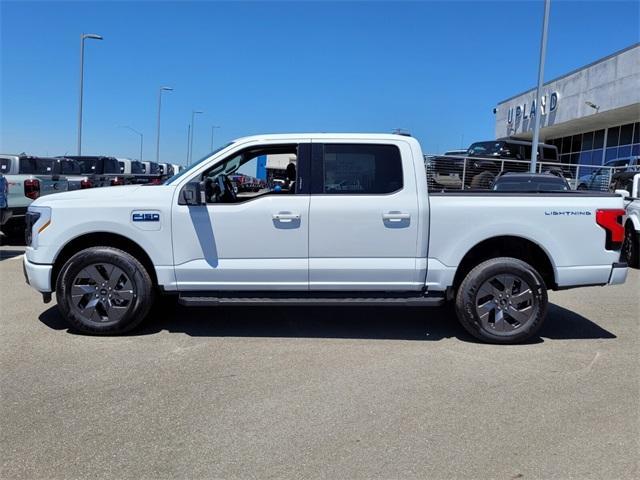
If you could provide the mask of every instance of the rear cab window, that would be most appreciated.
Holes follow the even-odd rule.
[[[11,162],[11,160],[7,158],[0,158],[0,173],[5,175],[9,173]]]
[[[322,165],[322,172],[314,173],[314,180],[321,180],[320,188],[314,187],[314,193],[333,194],[361,194],[365,195],[386,194],[397,192],[403,188],[403,178],[401,154],[397,146],[393,145],[373,144],[324,144],[322,151],[322,162],[314,162],[313,168],[317,168],[318,164]]]
[[[49,159],[33,157],[24,157],[19,159],[19,174],[52,175],[54,167],[53,160]]]

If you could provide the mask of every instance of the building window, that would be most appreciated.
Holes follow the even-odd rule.
[[[611,127],[606,131],[606,148],[603,149],[605,142],[605,129],[554,139],[547,139],[546,143],[555,145],[561,154],[560,161],[566,163],[585,165],[601,165],[609,161],[640,154],[640,123],[636,122],[624,125]]]
[[[614,127],[608,129],[607,138],[607,147],[611,147],[619,145],[618,144],[619,137],[620,127]]]

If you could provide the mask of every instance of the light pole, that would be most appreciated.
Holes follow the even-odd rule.
[[[211,127],[211,136],[210,151],[213,151],[214,143],[214,130],[222,127],[215,125]]]
[[[191,124],[188,125],[187,140],[187,148],[186,163],[187,167],[189,165],[190,149],[191,128]]]
[[[95,34],[81,34],[80,51],[80,71],[79,94],[79,102],[78,125],[77,154],[79,156],[81,155],[82,141],[82,123],[83,101],[83,77],[84,55],[84,39],[91,39],[102,40],[103,38],[102,36]]]
[[[189,154],[188,165],[190,165],[193,155],[193,141],[195,129],[195,115],[205,113],[202,111],[192,110],[191,127],[190,145]]]
[[[172,87],[161,86],[159,90],[158,102],[157,125],[157,134],[156,157],[156,163],[159,163],[160,139],[161,115],[161,107],[162,91],[173,91]]]
[[[541,96],[543,85],[544,71],[544,67],[546,55],[547,36],[550,5],[551,0],[544,0],[544,13],[540,52],[540,53],[537,88],[536,91],[534,128],[531,153],[530,173],[535,173],[538,153],[539,135],[540,125],[542,113]]]
[[[121,128],[126,128],[130,130],[136,134],[140,136],[140,154],[139,161],[143,162],[143,134],[135,129],[129,126],[124,125],[126,126],[121,126]]]

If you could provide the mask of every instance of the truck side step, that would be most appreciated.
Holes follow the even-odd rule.
[[[444,293],[419,294],[413,293],[409,294],[381,292],[379,295],[372,292],[344,292],[338,293],[324,292],[189,292],[180,294],[178,300],[181,305],[197,307],[240,305],[239,306],[299,305],[321,305],[330,306],[334,305],[357,306],[442,306],[445,302]]]

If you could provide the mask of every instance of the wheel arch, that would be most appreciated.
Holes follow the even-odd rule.
[[[122,235],[109,232],[91,232],[74,238],[64,245],[62,249],[58,252],[54,261],[51,277],[51,288],[55,291],[58,276],[65,263],[74,255],[82,250],[93,247],[113,247],[125,251],[134,257],[144,266],[152,280],[154,286],[158,285],[157,277],[153,263],[147,252],[136,242]]]
[[[453,286],[456,291],[468,273],[476,266],[482,262],[497,257],[513,257],[528,263],[538,271],[548,288],[557,289],[554,266],[547,252],[536,242],[520,236],[496,236],[481,241],[468,250],[460,262],[454,277]]]
[[[636,215],[629,215],[625,223],[625,228],[630,225],[632,229],[637,230],[635,231],[640,232],[640,220],[638,216]]]

